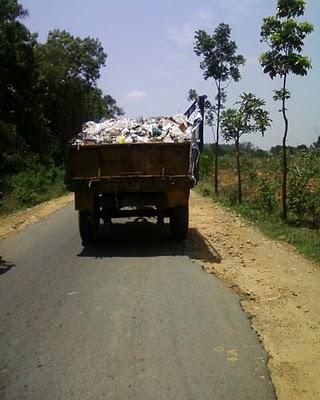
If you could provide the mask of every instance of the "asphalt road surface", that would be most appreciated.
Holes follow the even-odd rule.
[[[61,399],[155,400],[162,399],[225,400],[276,399],[266,366],[267,356],[239,303],[239,298],[214,276],[206,274],[186,256],[185,246],[171,242],[166,228],[142,222],[113,225],[102,232],[96,245],[90,248],[83,248],[78,235],[77,216],[71,204],[42,221],[30,226],[20,233],[0,242],[0,253],[4,259],[0,271],[0,302],[1,314],[0,337],[0,399],[56,400]]]

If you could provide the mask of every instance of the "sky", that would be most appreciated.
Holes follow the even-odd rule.
[[[19,0],[29,12],[29,17],[23,21],[32,32],[38,32],[40,42],[45,42],[49,31],[55,29],[65,30],[76,36],[84,37],[89,36],[100,40],[108,56],[105,67],[101,71],[101,77],[97,85],[106,93],[113,96],[129,118],[157,115],[173,115],[178,112],[183,112],[188,108],[187,95],[189,88],[196,89],[199,94],[206,94],[211,101],[216,94],[214,82],[211,78],[205,81],[199,65],[200,59],[193,51],[194,33],[197,29],[203,29],[211,35],[220,22],[228,23],[232,30],[231,39],[236,41],[239,53],[246,57],[246,64],[241,70],[242,78],[240,82],[233,82],[228,89],[228,108],[233,106],[242,92],[251,92],[265,100],[273,122],[263,138],[259,134],[243,135],[243,141],[250,141],[261,148],[266,149],[282,143],[283,123],[282,116],[279,112],[280,105],[272,100],[273,90],[282,87],[279,79],[270,80],[269,76],[263,73],[258,61],[261,52],[268,49],[260,41],[260,30],[263,17],[275,14],[276,0],[91,0]],[[320,0],[307,0],[307,7],[303,19],[313,23],[315,30],[305,41],[304,54],[311,58],[313,67],[306,77],[289,76],[288,87],[293,97],[288,101],[289,132],[288,144],[295,146],[301,144],[310,145],[320,134],[320,35],[318,23],[320,19]],[[213,142],[213,137],[210,129],[206,127],[205,136],[206,142]]]

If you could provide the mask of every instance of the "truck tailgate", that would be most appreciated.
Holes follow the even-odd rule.
[[[66,182],[69,183],[79,180],[101,180],[113,178],[136,177],[182,177],[187,178],[189,170],[190,148],[190,143],[148,143],[144,144],[122,144],[100,145],[68,146],[66,160]]]

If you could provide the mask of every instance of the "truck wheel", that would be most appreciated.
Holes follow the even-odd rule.
[[[186,239],[187,234],[188,230],[189,216],[189,211],[188,206],[182,205],[174,207],[170,210],[170,228],[171,234],[174,239],[178,241],[182,241]]]
[[[84,245],[92,243],[96,239],[97,231],[97,218],[95,218],[94,213],[89,211],[79,211],[79,226],[80,236]]]

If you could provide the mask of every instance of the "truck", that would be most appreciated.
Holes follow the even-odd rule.
[[[184,241],[187,235],[189,220],[189,198],[190,190],[197,182],[199,156],[203,146],[203,128],[204,96],[200,96],[188,109],[185,113],[187,118],[197,109],[202,115],[201,121],[193,131],[190,141],[179,143],[143,143],[121,144],[85,144],[78,146],[67,144],[66,149],[66,165],[65,182],[69,190],[74,192],[75,208],[78,212],[79,232],[84,246],[95,241],[100,228],[100,220],[110,224],[114,218],[146,217],[156,217],[158,223],[163,223],[165,218],[169,218],[170,232],[173,239],[177,241]]]

